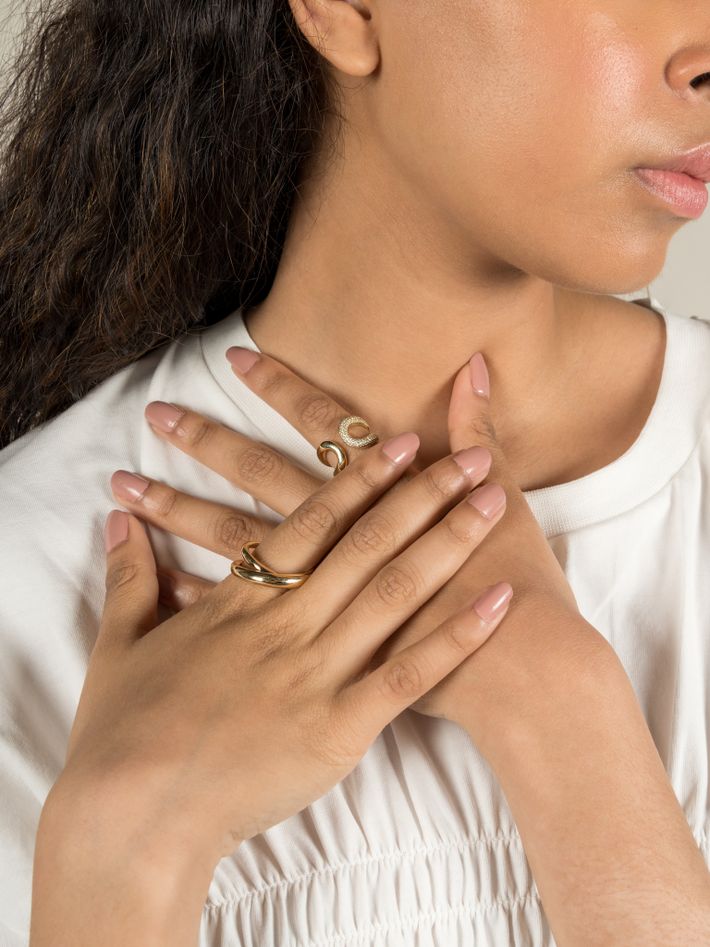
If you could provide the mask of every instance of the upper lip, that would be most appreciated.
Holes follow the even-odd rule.
[[[666,170],[684,173],[706,183],[710,182],[710,143],[706,143],[689,151],[677,154],[657,164],[644,165],[643,167],[655,170]]]

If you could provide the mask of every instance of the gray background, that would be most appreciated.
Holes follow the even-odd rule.
[[[663,272],[649,285],[650,293],[670,310],[684,315],[696,315],[710,319],[710,267],[708,263],[708,249],[710,245],[710,207],[699,220],[686,222],[671,240]],[[24,0],[0,0],[0,68],[6,69],[13,49],[13,39],[25,5]],[[647,295],[644,289],[634,293],[622,295],[622,299]]]

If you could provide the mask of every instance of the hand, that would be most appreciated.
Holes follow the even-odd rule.
[[[240,843],[307,806],[348,774],[386,724],[482,645],[503,616],[512,588],[501,582],[482,601],[471,585],[466,606],[443,618],[432,632],[369,672],[372,653],[458,569],[502,517],[505,503],[488,519],[472,502],[497,491],[492,486],[468,492],[486,476],[492,457],[480,447],[444,458],[391,491],[420,446],[417,434],[406,434],[361,453],[343,472],[325,482],[262,540],[256,554],[273,569],[294,572],[313,570],[302,586],[285,590],[265,587],[229,575],[191,605],[156,627],[157,585],[154,560],[145,530],[137,519],[115,510],[108,523],[107,544],[116,539],[124,517],[128,537],[108,551],[106,604],[68,745],[63,786],[81,790],[77,808],[99,788],[117,786],[121,829],[139,847],[159,830],[193,847],[209,843],[219,858]],[[218,448],[219,429],[206,438],[198,416],[184,420],[193,435],[202,430],[201,445]],[[126,810],[126,799],[138,800],[130,817]],[[494,602],[502,606],[494,616],[488,610]],[[481,614],[471,607],[476,597]]]
[[[557,652],[542,654],[533,630],[544,628],[564,646],[562,660],[569,661],[586,652],[576,647],[610,648],[599,633],[581,618],[572,590],[520,488],[513,479],[491,422],[489,399],[478,395],[471,386],[468,362],[455,376],[449,408],[448,425],[452,451],[475,445],[483,445],[493,454],[491,473],[507,492],[507,509],[503,524],[489,537],[483,549],[472,552],[455,575],[386,641],[372,663],[391,657],[426,634],[466,600],[472,589],[505,576],[517,591],[501,633],[471,661],[463,661],[451,674],[410,706],[412,710],[457,721],[469,731],[481,750],[497,731],[493,723],[505,728],[525,714],[530,685],[539,690],[538,667],[549,660],[545,672],[558,673]],[[269,448],[183,407],[184,417],[167,431],[152,427],[156,434],[285,516],[322,482]],[[179,536],[234,559],[250,537],[267,535],[272,526],[244,512],[181,493],[162,483],[152,480],[141,501],[118,500],[139,516]],[[268,355],[261,354],[251,370],[240,378],[292,424],[315,447],[334,433],[342,416],[357,412],[341,405]],[[165,571],[169,583],[161,600],[175,610],[196,600],[213,586],[209,581],[172,569]],[[378,419],[368,419],[379,432]]]

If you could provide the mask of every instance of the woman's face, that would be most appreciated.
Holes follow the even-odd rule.
[[[466,240],[512,271],[521,270],[558,284],[589,291],[623,293],[644,286],[662,270],[669,239],[687,220],[641,186],[632,168],[661,163],[670,156],[710,140],[710,78],[693,87],[690,82],[710,70],[710,4],[705,0],[369,0],[362,1],[373,14],[368,27],[376,32],[381,64],[352,100],[360,136],[365,135],[393,175],[453,224]]]

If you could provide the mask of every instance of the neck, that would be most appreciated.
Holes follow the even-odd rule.
[[[449,231],[438,215],[407,205],[406,194],[390,194],[379,202],[359,178],[327,189],[315,215],[307,190],[292,211],[287,238],[275,281],[267,298],[246,313],[247,328],[257,345],[352,411],[365,417],[382,440],[402,431],[415,430],[422,441],[417,463],[422,467],[449,453],[447,411],[453,375],[479,349],[485,356],[491,379],[491,413],[498,437],[522,488],[529,489],[551,474],[545,450],[562,433],[564,419],[574,407],[565,385],[585,367],[585,319],[579,316],[592,297],[559,288],[492,259]]]

